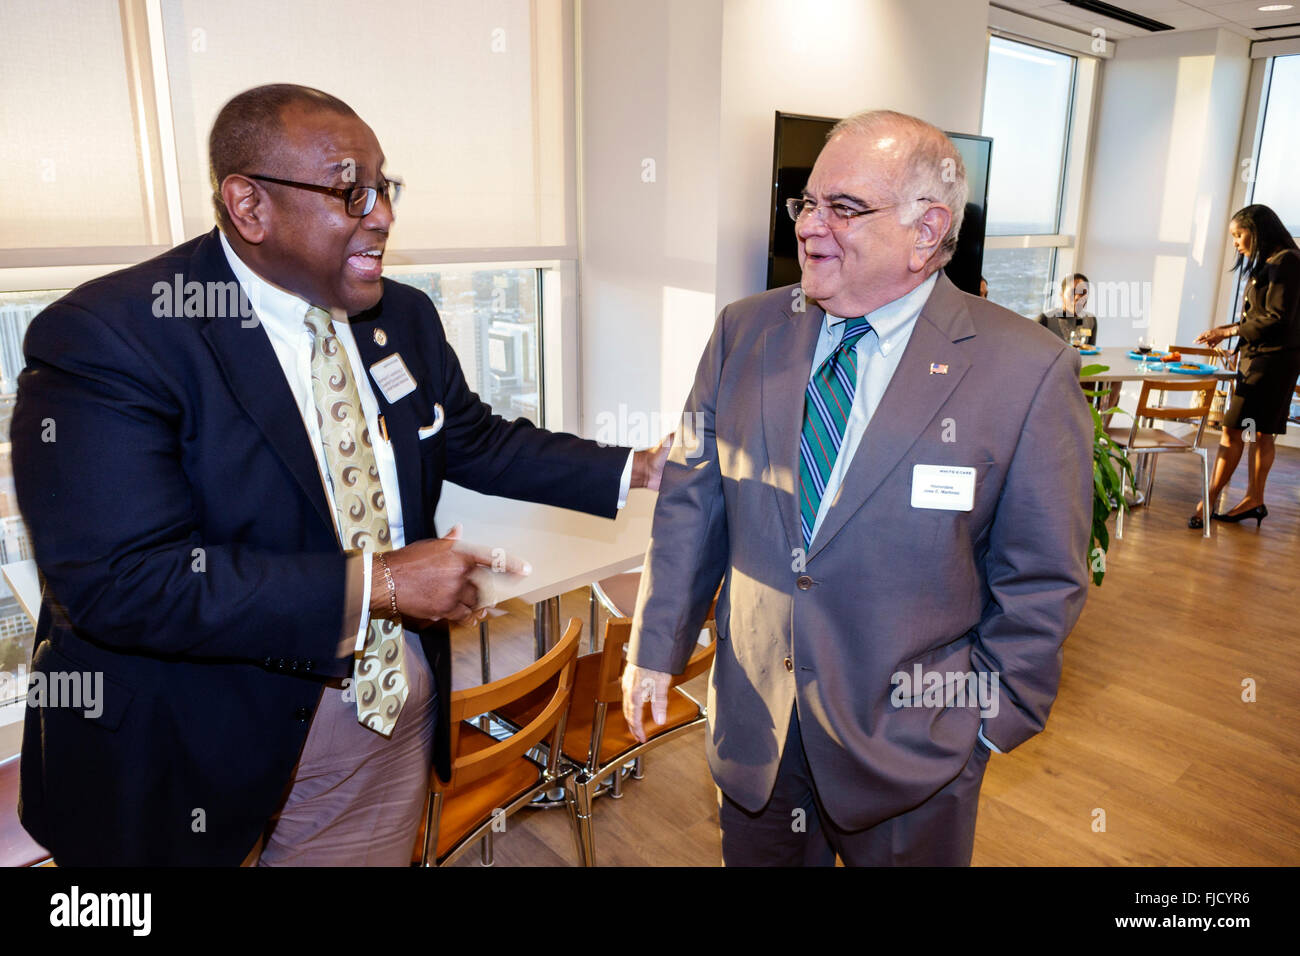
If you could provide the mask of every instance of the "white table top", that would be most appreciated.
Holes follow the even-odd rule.
[[[24,611],[35,626],[38,620],[41,602],[40,588],[37,567],[34,560],[31,559],[5,564],[0,568],[7,583]]]
[[[515,597],[531,604],[641,565],[647,548],[657,493],[641,489],[631,490],[625,508],[612,520],[563,509],[478,494],[451,483],[445,483],[436,516],[437,527],[442,534],[456,523],[463,524],[462,541],[488,551],[499,548],[532,564],[532,573],[526,577],[486,571],[477,577],[482,605],[492,605]]]
[[[1155,370],[1146,372],[1139,371],[1140,361],[1128,357],[1129,347],[1103,347],[1097,355],[1080,354],[1083,366],[1097,364],[1109,366],[1109,371],[1081,377],[1081,381],[1090,382],[1137,381],[1182,381],[1202,378],[1233,379],[1237,373],[1222,368],[1200,375]],[[1211,364],[1206,356],[1188,355],[1186,361]],[[1155,365],[1161,364],[1153,360],[1150,364]]]

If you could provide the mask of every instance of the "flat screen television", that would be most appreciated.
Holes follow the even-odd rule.
[[[808,180],[814,163],[826,141],[827,134],[837,121],[832,118],[777,112],[775,118],[774,153],[766,288],[774,288],[799,282],[801,277],[794,226],[785,209],[786,200],[800,195]],[[963,291],[978,295],[984,247],[989,167],[992,142],[988,137],[948,132],[948,136],[957,148],[966,166],[969,196],[955,254],[945,268],[946,275]]]

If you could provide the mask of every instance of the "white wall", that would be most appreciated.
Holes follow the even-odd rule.
[[[774,111],[838,117],[866,108],[887,108],[913,114],[949,131],[979,133],[987,44],[988,4],[982,0],[726,0],[723,27],[721,161],[727,174],[720,186],[722,216],[719,223],[717,295],[719,306],[763,289],[766,273]]]
[[[715,258],[718,215],[718,128],[722,0],[582,0],[579,5],[580,239],[579,266],[583,434],[600,440],[645,445],[673,429],[714,317]]]
[[[1249,41],[1223,31],[1209,30],[1122,40],[1104,68],[1087,217],[1088,227],[1076,266],[1092,279],[1092,308],[1099,315],[1098,342],[1103,345],[1130,344],[1148,330],[1159,345],[1191,344],[1197,333],[1229,319],[1215,314],[1219,285],[1225,280],[1225,255],[1238,143],[1249,78]]]
[[[840,117],[861,108],[884,107],[914,113],[946,129],[978,133],[986,52],[987,2],[977,0],[580,0],[581,195],[583,232],[580,268],[583,432],[601,439],[612,421],[635,426],[626,413],[678,415],[717,311],[726,303],[761,290],[765,277],[774,110]],[[642,182],[643,159],[655,159],[655,182]],[[635,429],[624,429],[614,439],[638,441]]]

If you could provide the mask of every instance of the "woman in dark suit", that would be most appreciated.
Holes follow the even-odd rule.
[[[1211,514],[1214,520],[1233,522],[1255,518],[1258,527],[1268,512],[1264,502],[1264,487],[1275,455],[1275,436],[1285,432],[1289,406],[1300,369],[1300,250],[1274,211],[1259,204],[1245,207],[1232,216],[1229,232],[1238,254],[1234,267],[1247,279],[1240,322],[1206,331],[1195,340],[1212,346],[1234,335],[1238,335],[1239,366],[1234,398],[1224,417],[1223,431],[1210,490],[1210,500],[1214,503],[1231,478],[1244,450],[1243,433],[1253,420],[1253,471],[1244,498],[1229,512]],[[1203,527],[1200,504],[1188,527]]]

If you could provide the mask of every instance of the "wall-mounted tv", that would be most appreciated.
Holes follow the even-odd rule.
[[[785,200],[800,195],[808,180],[814,163],[826,141],[827,134],[837,121],[832,118],[777,112],[775,118],[774,151],[767,276],[767,289],[800,282],[801,275],[794,227],[785,210]],[[946,275],[963,291],[978,295],[984,246],[989,167],[992,140],[987,137],[948,132],[948,136],[957,148],[966,167],[969,195],[956,253],[945,268]]]

